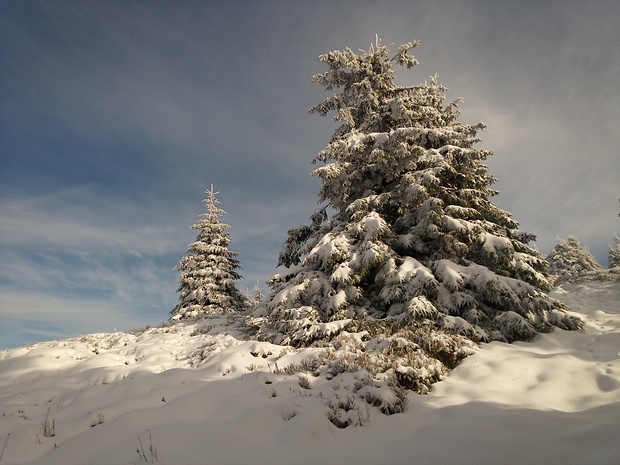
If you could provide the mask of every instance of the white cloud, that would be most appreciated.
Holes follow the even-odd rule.
[[[48,294],[28,293],[17,293],[0,290],[0,306],[2,310],[0,317],[0,348],[9,347],[45,340],[52,340],[78,336],[93,332],[111,332],[115,330],[126,330],[137,329],[155,321],[161,321],[161,315],[154,312],[151,320],[143,313],[138,313],[130,306],[119,306],[118,302],[92,299],[67,299]]]

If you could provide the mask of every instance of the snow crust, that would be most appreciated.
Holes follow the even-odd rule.
[[[405,412],[389,416],[380,413],[380,401],[394,393],[364,380],[364,370],[317,377],[297,372],[309,365],[319,349],[295,349],[270,343],[246,340],[228,316],[217,316],[195,322],[178,322],[131,333],[94,334],[75,339],[44,343],[0,352],[0,464],[126,464],[150,462],[165,464],[368,464],[372,463],[477,464],[617,464],[620,453],[620,282],[592,282],[565,285],[550,294],[568,304],[587,323],[584,333],[559,331],[537,336],[532,343],[485,343],[426,395],[409,394]],[[400,273],[412,272],[416,266],[402,266]],[[336,425],[349,424],[344,430]]]

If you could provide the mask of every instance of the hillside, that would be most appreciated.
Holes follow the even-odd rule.
[[[308,368],[318,349],[300,349],[247,340],[232,320],[222,316],[194,323],[172,323],[129,333],[95,334],[0,352],[0,464],[126,464],[150,462],[165,464],[391,464],[617,464],[620,448],[617,436],[620,420],[620,282],[591,282],[582,284],[565,284],[550,295],[564,302],[587,323],[584,333],[560,331],[539,335],[532,343],[484,344],[425,395],[409,394],[405,412],[387,416],[380,412],[381,406],[365,402],[376,394],[363,371],[315,377],[294,372]]]

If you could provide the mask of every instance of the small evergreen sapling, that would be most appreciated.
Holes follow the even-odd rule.
[[[463,343],[451,344],[463,337],[476,341],[510,341],[528,339],[552,326],[568,329],[582,328],[582,321],[565,313],[562,304],[544,294],[551,287],[545,275],[546,259],[530,244],[536,237],[519,229],[517,222],[489,199],[498,193],[490,187],[495,181],[482,161],[492,152],[475,148],[477,132],[485,127],[482,123],[471,125],[458,122],[458,101],[444,104],[446,89],[433,77],[429,83],[404,87],[396,86],[393,62],[411,69],[418,61],[409,53],[418,43],[404,44],[392,58],[388,48],[378,43],[367,52],[334,51],[319,57],[329,70],[312,78],[327,89],[340,91],[322,101],[310,111],[324,116],[333,111],[339,126],[328,145],[312,161],[321,165],[311,173],[322,180],[319,199],[324,205],[310,218],[312,223],[290,230],[278,261],[285,269],[270,280],[271,293],[255,309],[249,321],[259,337],[279,343],[302,345],[331,340],[343,330],[363,330],[371,321],[376,333],[398,338],[405,334],[397,328],[425,328],[428,346],[440,340],[457,352]]]
[[[211,189],[207,191],[208,197],[203,201],[207,207],[207,212],[201,215],[201,219],[195,224],[190,227],[199,231],[196,240],[188,246],[188,253],[174,269],[181,272],[179,288],[180,297],[179,302],[171,313],[171,320],[198,318],[213,314],[241,311],[246,307],[244,298],[235,285],[241,277],[237,271],[240,267],[236,253],[229,249],[230,237],[226,231],[230,226],[221,222],[220,215],[225,212],[218,207],[219,202],[216,198],[216,193],[211,185]]]

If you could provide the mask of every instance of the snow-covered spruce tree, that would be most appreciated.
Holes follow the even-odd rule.
[[[254,288],[254,295],[252,301],[253,305],[258,305],[263,298],[264,297],[263,292],[260,286],[257,282]]]
[[[608,266],[610,270],[616,269],[620,270],[620,237],[614,233],[614,243],[610,245],[610,248],[608,256]],[[617,215],[620,217],[620,214]]]
[[[614,233],[614,243],[610,247],[608,258],[609,262],[609,269],[620,268],[620,237]]]
[[[451,365],[464,355],[459,352],[469,339],[476,341],[511,341],[528,339],[552,326],[568,329],[580,329],[583,322],[564,313],[563,306],[543,293],[550,287],[544,273],[547,261],[529,244],[535,237],[518,229],[518,223],[489,200],[497,193],[489,187],[495,180],[482,162],[491,152],[474,148],[477,132],[485,126],[458,123],[458,101],[444,105],[446,89],[435,80],[409,88],[396,86],[393,62],[410,68],[418,62],[409,52],[417,43],[404,44],[393,58],[387,47],[378,43],[367,52],[334,51],[319,57],[329,70],[312,78],[328,90],[341,89],[310,110],[323,116],[335,111],[334,120],[341,124],[328,144],[312,162],[324,164],[312,172],[322,180],[319,198],[323,205],[311,218],[311,225],[291,229],[278,261],[286,269],[270,280],[271,294],[254,310],[250,321],[260,337],[280,343],[299,345],[330,341],[341,331],[391,335],[391,343],[374,347],[401,347],[405,352],[429,355]],[[424,366],[412,371],[412,363],[399,360],[395,372],[423,378]]]
[[[558,239],[557,243],[547,257],[549,264],[548,272],[554,280],[554,284],[560,284],[564,282],[572,282],[581,280],[594,279],[603,272],[603,268],[589,250],[580,244],[579,240],[575,236],[570,236],[566,239]]]
[[[230,237],[226,231],[230,226],[221,222],[220,215],[225,212],[218,207],[219,202],[212,184],[211,189],[207,191],[208,197],[203,201],[207,207],[207,212],[201,215],[201,219],[195,224],[190,227],[199,231],[196,240],[188,246],[188,253],[174,269],[181,272],[179,289],[180,297],[179,303],[171,312],[171,320],[198,318],[213,314],[233,312],[243,310],[245,306],[244,298],[237,288],[236,283],[241,277],[237,271],[240,267],[236,258],[237,254],[229,249]]]

